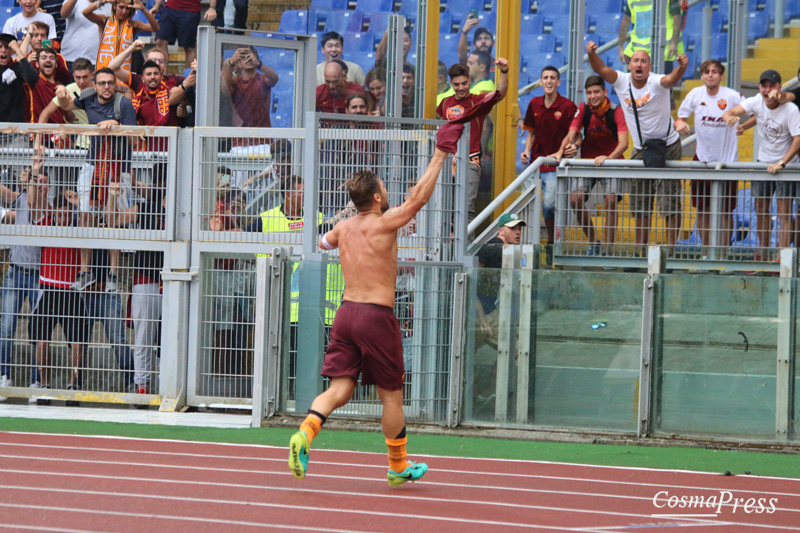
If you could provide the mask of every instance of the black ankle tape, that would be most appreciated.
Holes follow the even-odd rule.
[[[326,422],[327,418],[328,417],[326,417],[320,413],[309,408],[308,413],[308,414],[312,414],[320,418],[321,422],[321,426],[322,425]]]
[[[397,435],[396,439],[401,439],[406,437],[406,427],[404,426],[401,432]]]

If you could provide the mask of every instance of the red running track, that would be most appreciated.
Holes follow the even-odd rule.
[[[698,531],[800,531],[800,480],[630,468],[587,466],[544,462],[414,456],[429,463],[430,470],[421,481],[390,489],[386,481],[386,457],[382,454],[313,450],[306,480],[294,480],[287,468],[288,448],[123,438],[0,432],[0,530],[31,531],[229,531],[272,530],[283,531],[520,531],[531,530],[617,532],[632,529]]]

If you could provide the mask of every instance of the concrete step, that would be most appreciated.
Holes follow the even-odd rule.
[[[752,58],[747,58],[742,60],[742,81],[751,81],[758,82],[758,78],[763,71],[767,69],[773,69],[778,71],[785,81],[797,75],[798,61],[794,60],[780,59],[771,59],[767,60]]]

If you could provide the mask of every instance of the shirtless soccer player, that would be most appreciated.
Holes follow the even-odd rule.
[[[425,463],[416,464],[406,460],[406,431],[403,410],[403,355],[399,323],[393,312],[397,273],[397,231],[410,222],[431,197],[447,154],[455,152],[456,141],[463,130],[462,122],[487,113],[499,98],[499,94],[487,93],[486,97],[456,120],[442,126],[439,131],[436,150],[423,176],[412,189],[403,205],[389,209],[386,189],[381,179],[368,170],[357,173],[347,184],[351,199],[358,212],[356,216],[340,222],[320,240],[319,246],[327,251],[339,247],[341,267],[346,281],[342,306],[337,310],[321,375],[331,377],[330,387],[314,400],[308,415],[290,441],[289,467],[296,478],[304,478],[307,469],[309,447],[329,415],[336,409],[345,405],[352,396],[359,374],[363,384],[375,384],[383,407],[382,428],[387,443],[389,460],[388,483],[394,486],[419,479],[428,470]]]

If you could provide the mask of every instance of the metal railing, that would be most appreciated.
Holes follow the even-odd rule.
[[[790,247],[796,238],[790,228],[794,210],[792,189],[799,176],[800,165],[789,164],[778,178],[765,172],[768,164],[743,162],[711,163],[668,161],[665,169],[648,169],[639,161],[607,161],[601,168],[586,160],[563,160],[558,169],[555,263],[613,266],[616,260],[644,265],[646,245],[666,245],[669,250],[671,268],[711,268],[731,270],[776,270],[777,249]],[[691,179],[686,179],[690,169]]]

